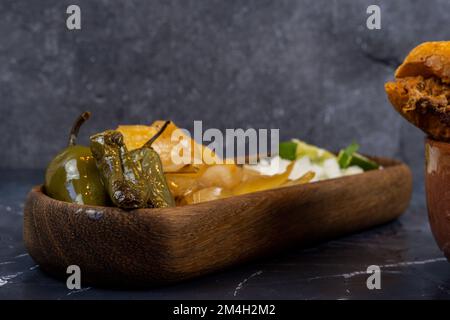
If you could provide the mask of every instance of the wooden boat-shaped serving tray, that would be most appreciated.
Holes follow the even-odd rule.
[[[141,209],[127,212],[117,208],[78,205],[54,200],[45,195],[39,186],[32,189],[27,198],[24,213],[24,241],[30,254],[43,270],[57,277],[67,277],[66,269],[70,265],[78,265],[81,269],[83,284],[139,286],[170,283],[205,274],[272,253],[288,246],[301,246],[354,232],[390,221],[402,214],[408,206],[412,189],[412,178],[409,168],[404,164],[391,159],[373,158],[383,165],[384,169],[336,179],[264,191],[197,204],[165,209]]]

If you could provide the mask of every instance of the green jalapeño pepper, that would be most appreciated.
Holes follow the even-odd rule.
[[[170,192],[162,169],[162,165],[158,154],[151,147],[151,143],[158,138],[167,126],[169,122],[166,123],[155,136],[150,139],[144,146],[136,150],[128,151],[124,143],[122,134],[114,130],[110,130],[91,136],[91,149],[104,184],[109,195],[113,203],[117,206],[124,209],[131,209],[149,207],[167,207],[174,206],[175,202]]]
[[[90,116],[90,112],[83,112],[76,120],[70,132],[69,142],[67,147],[55,156],[46,169],[44,189],[47,195],[58,200],[80,204],[104,206],[109,204],[109,198],[104,187],[99,174],[93,157],[89,148],[85,146],[77,145],[76,141],[79,130],[81,126]]]

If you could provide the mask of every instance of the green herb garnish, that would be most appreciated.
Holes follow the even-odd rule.
[[[346,148],[340,151],[338,155],[338,160],[339,166],[343,169],[347,168],[350,166],[357,166],[366,171],[375,169],[379,169],[379,165],[375,162],[360,154],[356,152],[359,148],[359,144],[353,143]]]
[[[354,153],[359,149],[359,145],[354,142],[347,147],[339,152],[338,157],[338,162],[339,166],[343,169],[347,168],[351,165],[351,161]]]
[[[291,161],[296,159],[297,143],[290,141],[286,141],[288,142],[281,142],[279,145],[279,155],[282,159],[291,160]]]

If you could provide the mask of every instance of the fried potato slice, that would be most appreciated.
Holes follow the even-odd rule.
[[[227,189],[231,189],[237,186],[241,182],[242,178],[242,171],[243,169],[235,165],[227,164],[220,165],[209,166],[199,178],[198,182],[205,187],[213,187],[211,186],[219,187]]]
[[[257,173],[248,172],[253,170],[246,170],[243,181],[238,185],[231,190],[234,195],[238,195],[271,189],[279,187],[289,180],[288,179],[294,163],[293,161],[287,168],[286,171],[280,174],[276,174],[271,176],[262,175]]]
[[[225,189],[218,187],[207,187],[209,188],[204,188],[193,193],[184,198],[186,199],[185,200],[186,204],[192,204],[209,201],[220,199],[227,197],[232,196],[231,192]]]
[[[195,171],[207,165],[203,160],[202,155],[207,154],[212,158],[212,164],[221,162],[221,159],[211,150],[196,141],[189,136],[180,131],[175,132],[178,128],[172,121],[157,140],[152,145],[155,150],[159,155],[163,164],[164,172],[176,172],[187,166],[190,166],[191,171]],[[161,127],[165,121],[160,120],[153,122],[150,126],[140,125],[120,125],[117,129],[124,137],[124,142],[128,149],[131,150],[142,147]],[[181,163],[173,157],[178,154],[179,158],[183,157],[182,150],[180,143],[184,144],[186,150],[190,150],[190,155],[186,158],[190,161]],[[181,150],[181,152],[176,153]]]
[[[315,173],[313,171],[309,171],[307,172],[299,178],[298,179],[289,181],[280,186],[282,187],[287,186],[291,186],[295,185],[304,184],[309,182],[315,177]]]

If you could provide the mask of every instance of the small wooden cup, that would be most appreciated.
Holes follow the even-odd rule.
[[[426,167],[425,171],[426,193],[429,220],[433,234],[439,247],[450,261],[450,143],[436,141],[430,138],[426,138],[425,143],[425,149]]]

